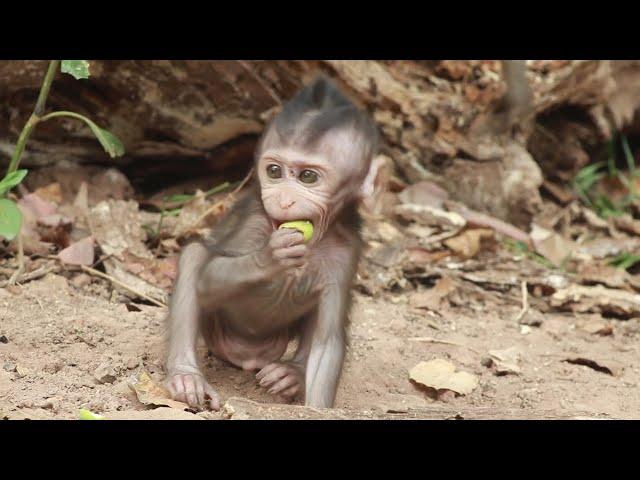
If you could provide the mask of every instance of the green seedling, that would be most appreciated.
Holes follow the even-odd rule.
[[[640,174],[636,166],[635,160],[626,137],[621,134],[620,139],[627,167],[626,175],[616,167],[616,155],[615,150],[616,136],[607,144],[608,157],[606,162],[598,162],[587,166],[580,170],[571,183],[576,193],[585,204],[603,218],[621,216],[628,212],[628,207],[634,203],[640,197],[636,191],[635,180]],[[601,193],[592,193],[592,188],[605,177],[618,179],[627,189],[629,193],[616,202]]]
[[[609,261],[609,264],[618,268],[625,270],[627,270],[631,268],[635,265],[640,263],[640,255],[636,254],[632,254],[624,252],[615,257]]]
[[[526,243],[521,241],[517,241],[510,239],[506,239],[505,242],[508,248],[516,253],[524,256],[550,269],[554,270],[559,269],[553,263],[543,256],[529,249]],[[560,268],[563,268],[564,262],[563,263]]]
[[[57,111],[45,114],[46,101],[54,78],[59,67],[62,73],[70,74],[77,79],[88,79],[90,75],[89,70],[89,63],[85,60],[51,60],[43,81],[35,107],[20,134],[5,176],[0,182],[0,236],[10,241],[18,236],[18,269],[9,281],[13,284],[24,268],[22,243],[19,235],[23,219],[21,212],[13,200],[7,198],[8,193],[23,181],[28,172],[27,170],[18,168],[29,137],[37,125],[53,118],[66,117],[80,120],[87,124],[106,152],[112,157],[117,157],[124,154],[124,147],[118,138],[108,131],[100,127],[85,116],[70,111]]]

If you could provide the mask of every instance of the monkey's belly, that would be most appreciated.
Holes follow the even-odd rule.
[[[220,318],[208,322],[204,336],[208,346],[214,355],[235,365],[245,370],[257,370],[280,359],[285,352],[290,339],[287,328],[267,337],[252,337],[235,332]]]
[[[317,293],[313,293],[314,276],[304,275],[285,275],[277,277],[263,285],[255,287],[249,292],[236,298],[220,309],[205,322],[204,335],[212,352],[219,357],[246,370],[260,369],[268,364],[279,360],[285,352],[291,337],[291,327],[317,304]]]

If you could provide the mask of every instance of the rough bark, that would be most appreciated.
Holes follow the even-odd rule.
[[[616,129],[640,127],[640,61],[529,61],[528,78],[533,89],[534,121],[515,132],[497,134],[490,128],[492,115],[505,90],[499,61],[183,61],[91,61],[91,79],[79,81],[59,73],[51,91],[48,108],[72,110],[90,117],[122,138],[128,154],[122,159],[109,160],[86,127],[77,121],[57,119],[39,126],[27,147],[23,165],[40,166],[63,160],[87,163],[116,163],[137,183],[173,180],[235,169],[240,176],[251,158],[255,142],[266,121],[284,101],[319,70],[337,79],[353,98],[371,111],[384,137],[384,151],[394,160],[398,175],[411,182],[426,179],[435,180],[457,200],[525,228],[540,206],[540,187],[544,177],[564,182],[587,162],[590,149],[606,140]],[[0,61],[0,155],[5,161],[32,107],[47,63],[41,61]]]

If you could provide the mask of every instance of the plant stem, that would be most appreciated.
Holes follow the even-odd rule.
[[[55,111],[57,112],[52,112],[40,118],[40,121],[46,121],[52,118],[64,116],[66,116],[78,119],[85,121],[85,117],[81,115],[74,112],[66,111]]]
[[[60,60],[52,60],[50,63],[41,88],[40,92],[34,111],[34,115],[40,117],[44,112],[46,102],[52,82],[54,77],[57,72]]]
[[[42,84],[35,108],[24,127],[18,139],[11,161],[7,170],[7,175],[17,170],[28,139],[34,128],[40,120],[45,107],[50,88],[61,60],[52,60],[50,63]]]

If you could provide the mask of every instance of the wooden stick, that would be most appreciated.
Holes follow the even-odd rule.
[[[529,310],[528,294],[527,283],[526,281],[522,281],[521,287],[522,291],[522,308],[516,318],[516,323],[518,323],[522,320]]]
[[[407,340],[414,341],[430,343],[436,343],[457,346],[467,348],[475,352],[475,353],[479,353],[477,350],[470,346],[451,341],[445,340],[436,339],[432,337],[411,337]]]
[[[40,278],[50,273],[59,271],[59,266],[49,267],[43,266],[33,271],[22,275],[15,282],[22,283]],[[7,286],[12,284],[9,279],[6,281],[0,282],[0,288],[3,288]]]
[[[249,180],[252,176],[254,170],[253,166],[248,173],[239,185],[222,200],[217,202],[210,207],[201,215],[195,221],[187,230],[188,232],[198,226],[205,218],[225,203],[233,199],[236,193],[240,191]]]
[[[165,303],[151,297],[123,283],[111,276],[94,269],[85,265],[81,265],[81,269],[86,272],[110,281],[115,285],[124,289],[154,304],[161,307],[168,307]]]

